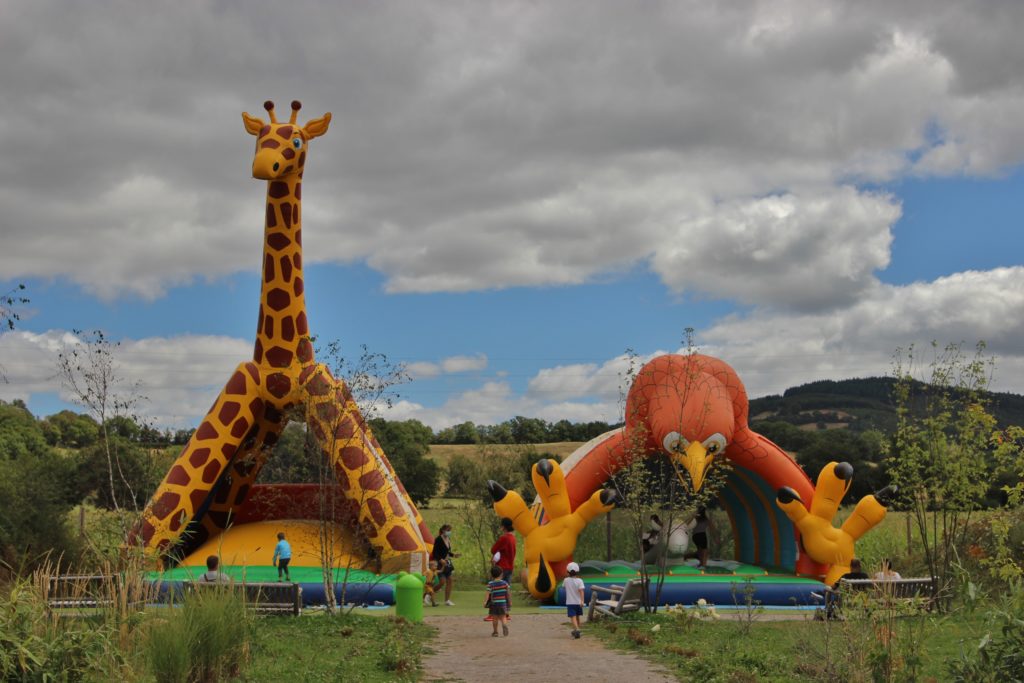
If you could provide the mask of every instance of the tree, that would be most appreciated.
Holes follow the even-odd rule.
[[[65,345],[58,355],[58,373],[65,389],[69,391],[74,402],[84,407],[100,428],[100,445],[105,461],[110,504],[113,510],[120,510],[118,491],[126,489],[137,513],[139,497],[125,473],[118,446],[122,441],[114,441],[118,429],[129,429],[124,420],[134,423],[129,417],[144,397],[139,393],[139,383],[126,380],[121,374],[114,358],[119,343],[109,341],[103,332],[99,330],[84,334],[76,329],[77,343]],[[127,524],[123,530],[127,534]]]
[[[984,342],[979,342],[973,355],[967,355],[960,344],[951,344],[942,349],[932,343],[932,358],[925,369],[923,383],[914,380],[919,371],[914,348],[898,350],[894,362],[897,427],[894,438],[895,450],[890,455],[890,476],[899,489],[902,504],[910,510],[920,536],[926,562],[932,575],[938,577],[943,605],[948,605],[958,547],[964,543],[972,512],[981,506],[992,473],[990,445],[997,433],[995,418],[990,414],[985,393],[993,367],[992,359],[986,355]]]
[[[19,283],[16,287],[5,294],[0,296],[0,325],[6,326],[9,331],[15,329],[15,322],[20,320],[20,315],[17,309],[21,306],[30,303],[29,299],[20,294],[25,290],[25,285]]]
[[[25,408],[23,403],[9,404],[0,400],[0,459],[11,460],[32,456],[41,456],[49,451],[43,431],[34,416]]]
[[[90,416],[76,413],[70,410],[63,410],[43,419],[41,425],[45,438],[50,445],[64,448],[82,448],[94,444],[99,438],[99,426]]]

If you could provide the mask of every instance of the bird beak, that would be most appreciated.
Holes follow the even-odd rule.
[[[699,492],[704,482],[705,476],[715,456],[708,456],[706,449],[701,443],[695,441],[690,443],[685,452],[672,455],[673,459],[684,467],[689,474],[694,492]]]

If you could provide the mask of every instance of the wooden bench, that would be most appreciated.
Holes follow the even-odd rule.
[[[290,614],[296,616],[301,615],[302,601],[301,585],[294,583],[275,582],[255,583],[223,583],[196,581],[191,584],[192,591],[221,589],[241,592],[245,605],[258,614]]]
[[[114,608],[123,605],[133,610],[141,609],[146,603],[144,591],[128,589],[122,583],[121,577],[114,575],[55,575],[49,577],[46,588],[46,602],[48,610],[74,610]]]
[[[877,579],[840,579],[837,589],[826,591],[825,598],[826,607],[824,614],[825,618],[839,618],[839,609],[842,605],[844,595],[863,594],[869,593],[885,606],[890,606],[910,604],[919,606],[931,611],[938,594],[937,577],[925,578]]]
[[[643,606],[643,599],[646,586],[640,579],[631,579],[624,586],[614,585],[608,587],[595,585],[590,587],[591,591],[587,621],[593,620],[596,614],[617,617],[624,613],[640,610]],[[602,594],[608,597],[601,598]]]

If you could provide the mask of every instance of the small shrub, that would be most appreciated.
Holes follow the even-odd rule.
[[[638,646],[642,647],[651,645],[652,641],[652,638],[649,633],[640,630],[636,628],[630,628],[627,635],[632,642]]]

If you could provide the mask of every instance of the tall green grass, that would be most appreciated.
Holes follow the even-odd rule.
[[[247,662],[252,628],[252,623],[241,595],[229,587],[222,589],[208,588],[189,595],[179,609],[169,608],[164,615],[153,619],[148,627],[144,645],[144,656],[148,669],[158,683],[207,683],[237,676]]]

